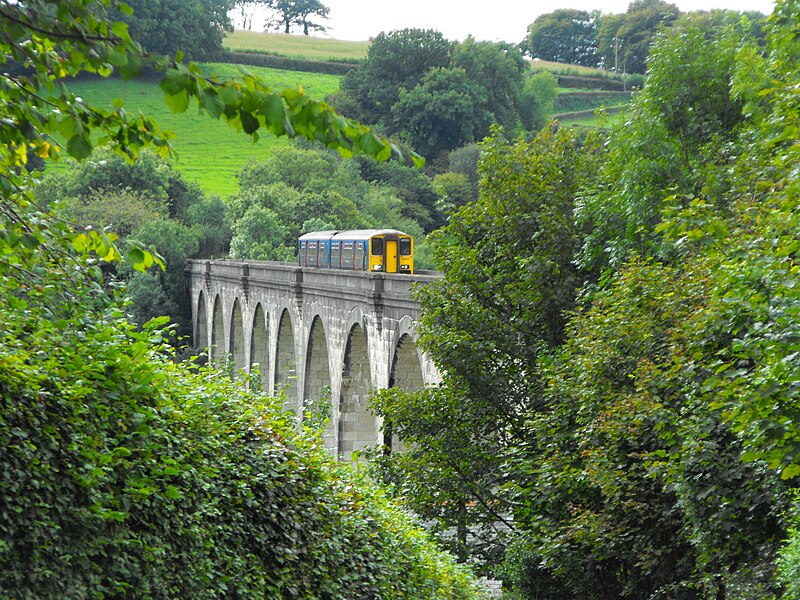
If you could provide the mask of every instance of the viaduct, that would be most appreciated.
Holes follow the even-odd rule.
[[[395,387],[410,391],[439,383],[441,377],[429,357],[417,349],[415,342],[415,323],[419,316],[419,306],[411,297],[411,286],[436,280],[436,274],[406,275],[304,268],[289,263],[192,260],[187,266],[195,346],[208,349],[209,359],[220,364],[229,361],[237,372],[252,373],[256,367],[265,392],[285,394],[285,406],[301,419],[306,410],[323,410],[330,417],[324,443],[345,460],[351,460],[353,452],[378,443],[398,447],[398,441],[383,437],[381,420],[369,412],[366,405],[373,390]]]

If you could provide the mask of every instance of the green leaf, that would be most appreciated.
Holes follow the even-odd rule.
[[[249,134],[253,134],[259,128],[260,124],[258,120],[249,112],[241,109],[240,113],[240,117],[242,124],[243,129],[245,133]]]
[[[127,259],[132,265],[134,269],[144,271],[145,255],[144,251],[139,248],[134,247],[128,250],[127,255]]]
[[[286,117],[285,107],[281,96],[277,94],[268,94],[264,99],[261,106],[261,112],[265,117],[267,128],[275,135],[280,136],[286,133],[285,123]]]
[[[207,88],[202,91],[201,100],[201,104],[204,110],[213,118],[219,118],[223,111],[225,106],[223,101],[217,92],[214,88]]]
[[[166,72],[165,77],[161,82],[160,86],[165,93],[169,95],[177,94],[182,91],[185,93],[188,80],[188,74],[177,69],[170,69]]]
[[[76,134],[69,139],[67,143],[67,149],[69,154],[75,158],[82,159],[87,157],[91,154],[92,148],[88,135],[84,134]]]
[[[800,464],[792,463],[784,468],[781,473],[781,479],[784,480],[791,479],[799,475],[800,475]]]
[[[181,113],[187,110],[189,103],[188,92],[184,89],[174,94],[165,93],[165,102],[170,109],[175,113]]]

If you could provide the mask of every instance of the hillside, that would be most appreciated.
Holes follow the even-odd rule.
[[[176,133],[173,144],[177,154],[176,167],[188,180],[198,183],[205,192],[225,196],[237,191],[237,174],[249,161],[262,159],[290,142],[265,133],[255,144],[246,136],[238,134],[223,122],[211,120],[191,108],[188,114],[174,114],[164,105],[162,92],[154,80],[123,81],[118,79],[83,78],[69,83],[69,87],[89,102],[102,106],[111,106],[114,99],[121,98],[128,111],[141,111],[153,116],[163,127]],[[228,51],[249,54],[254,60],[276,58],[306,63],[293,70],[249,65],[245,67],[231,64],[215,63],[205,65],[209,72],[224,78],[240,76],[242,67],[261,77],[277,88],[302,88],[306,94],[316,99],[323,99],[338,89],[342,75],[313,72],[322,63],[342,65],[356,62],[366,56],[370,42],[352,42],[294,35],[246,32],[238,31],[225,38]],[[536,60],[531,66],[553,71],[565,85],[582,85],[581,89],[561,86],[556,113],[564,113],[561,122],[568,124],[597,125],[594,113],[597,108],[614,106],[626,102],[627,93],[584,88],[588,86],[613,87],[618,83],[601,71]],[[48,165],[51,170],[66,169],[66,163]]]
[[[122,98],[127,111],[141,111],[151,116],[163,127],[176,133],[173,144],[177,154],[176,167],[188,180],[198,183],[205,192],[224,196],[235,192],[238,187],[236,176],[243,166],[252,160],[263,159],[273,151],[291,142],[286,138],[278,138],[265,132],[256,143],[222,121],[214,121],[191,107],[187,113],[174,114],[165,105],[162,92],[155,80],[124,81],[119,79],[82,78],[69,82],[69,88],[92,104],[110,107],[114,98]],[[248,70],[279,88],[301,86],[305,93],[316,99],[323,99],[339,87],[340,76],[248,66]],[[241,74],[239,66],[215,63],[206,65],[207,69],[221,77],[234,77]],[[48,170],[66,169],[66,163],[49,165]]]

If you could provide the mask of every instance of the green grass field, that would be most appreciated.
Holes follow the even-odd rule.
[[[223,46],[233,51],[244,51],[265,52],[288,57],[315,60],[346,61],[358,61],[366,58],[370,41],[355,42],[299,35],[245,31],[236,31],[224,37]]]
[[[114,98],[121,98],[127,111],[141,111],[153,117],[162,127],[176,133],[173,145],[177,154],[174,165],[188,180],[198,183],[205,192],[227,196],[238,189],[237,174],[250,160],[263,160],[290,142],[287,138],[276,138],[265,131],[257,143],[221,121],[216,121],[192,108],[181,114],[171,113],[164,103],[162,92],[155,81],[137,81],[125,82],[119,79],[87,79],[69,82],[69,88],[92,104],[110,107]],[[247,32],[236,32],[225,38],[225,45],[234,50],[251,49],[297,58],[332,60],[352,60],[365,58],[370,42],[352,42],[294,35]],[[340,76],[257,67],[246,67],[249,71],[259,76],[275,88],[302,87],[310,97],[321,100],[339,88]],[[206,71],[222,78],[241,76],[240,66],[215,63],[204,65]],[[558,72],[589,73],[597,70],[535,60],[535,68],[547,68]],[[574,120],[562,120],[564,124],[597,126],[597,118],[584,118]],[[67,169],[67,163],[50,163],[47,169],[56,170]]]
[[[205,192],[226,196],[238,190],[237,174],[249,161],[264,159],[277,149],[289,143],[287,138],[276,138],[266,131],[255,144],[251,138],[229,126],[226,122],[215,120],[191,107],[186,113],[174,114],[165,105],[162,92],[155,81],[124,81],[116,79],[83,79],[71,82],[67,85],[77,95],[96,105],[110,107],[114,98],[122,98],[126,110],[133,112],[141,111],[153,117],[162,127],[176,133],[173,145],[177,154],[175,166],[189,181],[197,182]],[[340,76],[279,70],[257,67],[248,67],[249,71],[261,77],[276,88],[296,87],[300,84],[311,98],[322,99],[339,88]],[[240,73],[239,66],[224,64],[211,64],[204,67],[220,77],[235,77]],[[55,170],[68,168],[66,163],[50,163],[47,169]]]

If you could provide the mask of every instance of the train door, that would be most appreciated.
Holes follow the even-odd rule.
[[[386,239],[385,242],[385,256],[384,263],[386,272],[396,273],[398,270],[398,240]]]

